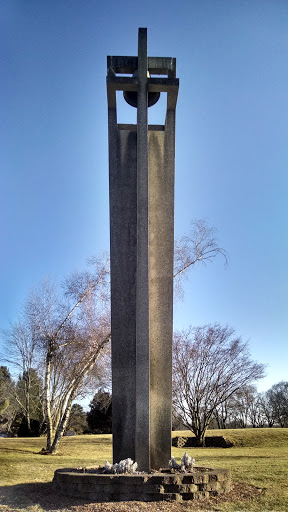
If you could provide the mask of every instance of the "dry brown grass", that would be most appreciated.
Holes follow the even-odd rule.
[[[255,512],[281,512],[288,511],[287,479],[288,469],[288,450],[287,441],[288,429],[276,429],[263,431],[250,429],[243,431],[226,431],[225,436],[234,440],[239,445],[228,449],[217,448],[188,449],[189,454],[196,458],[196,465],[212,467],[227,467],[231,469],[234,486],[230,493],[204,501],[144,503],[140,502],[100,503],[88,503],[70,498],[54,493],[51,482],[55,468],[65,467],[92,466],[105,463],[107,459],[111,461],[111,436],[80,436],[65,439],[59,456],[43,456],[38,453],[44,444],[42,439],[0,439],[0,512],[153,512],[219,511],[226,512],[248,511]],[[173,454],[176,458],[183,455],[183,449],[173,448]]]

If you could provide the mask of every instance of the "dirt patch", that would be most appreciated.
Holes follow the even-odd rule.
[[[262,490],[253,486],[245,484],[234,484],[232,490],[222,495],[201,501],[175,502],[155,502],[146,503],[142,502],[96,503],[89,503],[71,498],[67,498],[60,494],[53,491],[51,483],[44,484],[26,484],[8,487],[2,487],[0,490],[0,512],[17,512],[32,509],[38,512],[125,512],[169,512],[180,512],[215,511],[221,503],[241,501],[247,501],[247,506],[250,501],[257,499],[261,495]]]

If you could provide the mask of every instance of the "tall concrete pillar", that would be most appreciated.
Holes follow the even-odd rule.
[[[174,203],[175,131],[175,113],[179,82],[176,76],[176,58],[147,57],[147,30],[139,28],[138,57],[107,57],[107,85],[108,105],[110,224],[111,280],[112,387],[113,443],[113,462],[130,457],[137,462],[140,470],[145,471],[167,466],[171,453],[172,362],[173,302]],[[123,125],[117,123],[116,90],[123,91],[125,100],[137,109],[137,125]],[[166,125],[148,125],[148,107],[153,106],[159,98],[161,92],[167,92]]]

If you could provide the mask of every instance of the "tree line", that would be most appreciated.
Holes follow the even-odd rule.
[[[42,380],[34,369],[31,371],[32,381],[30,389],[30,409],[29,413],[30,425],[28,425],[26,410],[25,383],[25,377],[19,376],[16,383],[12,378],[9,369],[4,366],[0,366],[0,434],[5,435],[24,437],[37,437],[47,434],[47,428],[44,411],[44,390]],[[77,403],[73,403],[64,434],[68,435],[75,434],[85,434],[112,433],[112,395],[107,391],[98,389],[89,405],[89,411],[85,412],[83,406]]]
[[[46,433],[46,452],[56,453],[63,434],[68,429],[72,411],[78,399],[95,393],[96,389],[110,389],[110,363],[109,259],[104,257],[100,259],[92,259],[85,271],[75,272],[57,285],[47,279],[30,292],[18,318],[9,328],[2,332],[3,343],[7,349],[2,361],[17,372],[19,377],[13,388],[14,397],[11,403],[4,393],[0,393],[1,408],[0,413],[2,417],[8,414],[16,403],[28,431],[32,433],[35,428],[33,421],[38,420]],[[228,327],[216,325],[193,328],[189,332],[176,333],[174,345],[174,414],[185,426],[193,431],[201,444],[207,428],[216,417],[220,418],[221,408],[241,389],[251,384],[264,375],[264,365],[251,361],[246,344]],[[210,262],[220,255],[227,264],[227,254],[218,242],[214,229],[209,226],[205,220],[192,221],[190,233],[175,242],[174,274],[176,290],[181,289],[181,278],[193,267]],[[41,385],[41,401],[35,400],[35,392]],[[2,367],[4,372],[7,379],[7,368]]]
[[[213,408],[211,418],[207,425],[210,429],[243,428],[251,427],[256,428],[288,427],[288,382],[282,381],[272,386],[268,391],[259,393],[254,385],[240,387],[220,404]],[[7,367],[1,365],[0,370],[0,431],[6,434],[22,437],[45,435],[46,427],[43,403],[43,384],[36,371],[32,370],[31,374],[30,405],[30,429],[28,429],[27,418],[25,414],[25,376],[20,376],[15,383]],[[84,411],[83,406],[77,403],[73,403],[64,434],[68,435],[81,434],[89,434],[112,433],[112,393],[104,389],[99,389],[94,395],[90,403],[88,412]],[[197,432],[187,420],[187,412],[182,403],[177,407],[179,396],[174,387],[173,429],[177,430],[185,428],[192,430],[197,438]],[[205,408],[198,412],[198,418],[196,418],[197,410],[193,407],[190,411],[196,425],[205,425]],[[191,390],[191,399],[198,393],[195,384]],[[181,377],[178,371],[173,379]],[[197,359],[192,365],[202,362]],[[207,430],[203,428],[204,434]],[[176,336],[176,343],[179,342]]]

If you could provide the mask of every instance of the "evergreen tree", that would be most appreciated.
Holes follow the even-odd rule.
[[[90,431],[95,434],[102,433],[112,433],[112,398],[110,393],[100,390],[94,395],[93,399],[89,405],[90,410],[87,414],[87,421]]]
[[[0,429],[8,433],[10,431],[11,425],[19,409],[19,408],[15,400],[15,385],[10,373],[9,369],[5,366],[0,366]]]
[[[83,433],[87,428],[86,414],[83,408],[80,404],[75,403],[72,407],[68,423],[67,430],[71,430],[75,432],[77,434],[83,434]]]

